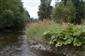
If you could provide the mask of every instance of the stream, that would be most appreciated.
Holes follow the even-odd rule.
[[[15,33],[9,33],[5,34],[0,34],[0,56],[57,56],[53,53],[47,52],[45,51],[35,50],[31,48],[28,40],[29,40],[26,36],[26,35]]]

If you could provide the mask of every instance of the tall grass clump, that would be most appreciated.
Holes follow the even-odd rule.
[[[50,31],[54,32],[58,29],[55,28],[62,28],[61,25],[58,24],[53,21],[49,20],[44,20],[42,21],[34,22],[27,25],[26,27],[26,31],[25,32],[27,36],[32,37],[35,39],[40,40],[44,39],[42,38],[44,37],[42,37],[44,32],[46,31]]]

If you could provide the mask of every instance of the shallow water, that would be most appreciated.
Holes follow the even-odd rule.
[[[16,33],[9,33],[5,34],[0,34],[0,56],[57,56],[55,54],[42,51],[38,51],[31,49],[29,43],[27,42],[28,40],[28,38],[24,35]]]

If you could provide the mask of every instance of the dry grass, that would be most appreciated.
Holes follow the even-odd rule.
[[[42,36],[44,32],[49,31],[56,31],[61,28],[63,28],[67,25],[65,23],[61,24],[58,24],[53,21],[49,20],[44,20],[42,21],[34,22],[27,25],[26,27],[26,31],[25,32],[29,37],[33,37],[33,38],[38,40],[42,40],[44,38]]]

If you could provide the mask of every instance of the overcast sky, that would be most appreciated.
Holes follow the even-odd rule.
[[[31,17],[36,18],[38,18],[37,11],[38,13],[38,7],[40,4],[40,0],[22,0],[24,7],[29,13]],[[55,2],[55,0],[52,0],[52,4],[50,5],[54,6]]]

